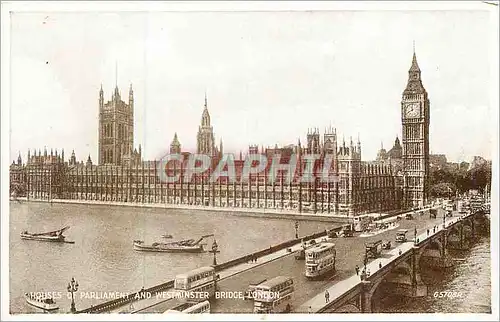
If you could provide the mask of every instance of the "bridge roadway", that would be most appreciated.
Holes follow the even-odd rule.
[[[113,310],[108,311],[108,313],[162,313],[168,309],[170,309],[178,303],[179,301],[172,299],[164,298],[160,295],[159,299],[154,295],[150,298],[133,302],[129,307],[119,307]],[[231,277],[237,274],[242,274],[258,268],[272,262],[280,259],[284,257],[287,257],[291,254],[286,249],[282,249],[273,253],[259,257],[256,263],[244,263],[227,268],[217,273],[220,278],[219,284]],[[297,244],[291,247],[292,253],[301,250],[301,245]],[[163,292],[167,293],[174,290],[173,289],[169,289]],[[322,238],[317,238],[316,241],[319,242]]]
[[[362,284],[360,276],[353,274],[351,276],[343,280],[331,283],[326,287],[316,289],[316,295],[314,296],[293,311],[297,313],[314,313],[319,312],[326,306],[325,291],[328,290],[329,296],[329,301],[331,303],[351,289],[361,284]],[[384,254],[378,259],[370,261],[367,265],[367,269],[372,275],[379,270],[390,264],[399,257],[404,255],[414,247],[414,236],[409,241],[401,244],[397,244],[397,246]],[[435,232],[433,232],[432,223],[430,227],[428,234],[426,228],[417,230],[417,240],[421,243],[437,234],[445,228],[447,228],[452,224],[460,220],[458,213],[454,212],[452,217],[447,218],[443,228],[443,218],[438,218],[437,228]],[[401,255],[398,253],[401,249]],[[380,263],[383,266],[379,267]]]
[[[439,210],[438,217],[430,219],[429,215],[415,216],[413,220],[401,219],[399,227],[370,237],[337,238],[332,241],[336,244],[337,252],[336,266],[337,270],[335,275],[324,280],[312,281],[306,279],[304,275],[305,265],[304,260],[295,260],[294,252],[300,249],[300,245],[295,245],[290,253],[284,250],[259,258],[258,263],[245,263],[219,273],[221,278],[218,284],[218,292],[243,292],[247,289],[248,285],[264,279],[269,279],[279,275],[293,277],[296,291],[292,304],[292,308],[301,309],[302,304],[318,296],[318,290],[323,290],[321,294],[324,303],[324,290],[351,278],[355,270],[356,265],[362,266],[365,250],[365,243],[380,240],[390,240],[394,246],[395,236],[398,229],[408,229],[408,238],[412,240],[415,227],[421,232],[436,225],[442,225],[444,212]],[[238,299],[226,299],[221,298],[212,300],[211,313],[253,313],[253,301]],[[129,310],[118,309],[113,312],[132,313],[162,313],[178,304],[176,300],[160,300],[154,298],[140,301],[140,308],[134,303],[135,309]],[[378,268],[379,258],[370,264]],[[394,249],[382,257],[393,256]],[[411,248],[414,242],[406,243],[404,247]]]

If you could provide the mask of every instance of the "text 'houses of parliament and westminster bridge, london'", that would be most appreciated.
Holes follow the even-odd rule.
[[[261,173],[251,174],[248,182],[221,177],[217,181],[207,180],[224,156],[222,139],[216,144],[206,95],[197,136],[197,153],[210,156],[211,164],[206,172],[192,175],[191,180],[164,181],[159,174],[163,163],[158,160],[143,161],[141,146],[134,147],[134,91],[129,87],[128,103],[124,101],[117,86],[109,101],[105,102],[103,89],[99,90],[99,153],[97,166],[88,156],[86,162],[78,161],[74,150],[67,161],[63,151],[28,151],[25,165],[20,156],[10,169],[11,189],[16,198],[67,203],[88,203],[200,209],[228,209],[285,216],[318,217],[331,221],[352,223],[363,214],[376,213],[389,217],[398,215],[399,227],[411,231],[412,238],[405,240],[374,260],[369,261],[364,242],[374,242],[381,238],[394,241],[395,231],[388,230],[362,241],[359,237],[336,239],[337,251],[335,280],[306,281],[303,275],[305,263],[294,258],[308,242],[321,243],[342,231],[341,227],[305,236],[296,235],[294,239],[221,264],[217,264],[215,248],[213,266],[217,273],[219,290],[243,291],[255,280],[275,277],[270,272],[292,276],[295,284],[295,299],[290,302],[292,312],[371,312],[375,311],[373,297],[380,292],[390,292],[409,297],[427,296],[427,287],[419,277],[425,267],[445,268],[451,265],[448,249],[468,249],[480,231],[488,229],[483,211],[473,211],[465,215],[455,211],[447,217],[441,207],[435,212],[429,198],[429,140],[430,106],[428,95],[423,85],[417,59],[414,52],[400,106],[402,127],[401,140],[397,137],[391,151],[381,149],[376,161],[363,161],[361,140],[339,138],[335,128],[329,128],[322,135],[318,129],[309,129],[304,145],[301,140],[288,146],[269,148],[250,146],[245,156],[241,153],[234,161],[237,175],[244,171],[245,160],[256,154],[265,155],[270,162],[274,155],[280,155],[282,165],[295,158],[298,165],[291,180],[286,180],[284,170],[273,180],[269,180],[272,163],[268,162]],[[160,313],[172,308],[173,300],[159,299],[157,295],[174,288],[174,281],[167,281],[126,297],[105,302],[77,311],[81,313],[121,312],[126,313]],[[179,139],[175,133],[168,153],[182,155],[182,162],[167,163],[166,173],[184,178],[189,170],[189,152],[183,152]],[[317,178],[308,183],[295,178],[303,175],[310,155],[320,155],[312,169],[318,174],[326,163],[337,179],[325,183]],[[213,313],[252,312],[251,302],[219,299],[211,304]],[[364,265],[364,275],[353,274],[356,264]],[[138,293],[153,295],[140,299],[133,298]],[[330,165],[326,160],[328,155],[334,155]]]

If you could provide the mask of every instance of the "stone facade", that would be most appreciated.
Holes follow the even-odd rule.
[[[404,187],[404,205],[408,207],[421,207],[428,203],[429,195],[429,135],[430,113],[430,104],[427,92],[422,84],[421,71],[417,62],[416,54],[414,53],[411,67],[408,73],[408,80],[406,88],[403,93],[401,104],[402,128],[402,142],[403,150],[402,157],[403,161]]]
[[[133,118],[134,98],[132,86],[129,91],[129,104],[122,101],[117,86],[110,101],[105,103],[102,87],[99,94],[99,156],[98,165],[94,165],[89,155],[86,162],[77,162],[74,151],[67,163],[64,159],[64,153],[52,155],[29,154],[25,165],[19,160],[11,166],[11,183],[27,187],[25,192],[21,189],[16,189],[29,198],[44,199],[55,198],[131,202],[182,204],[203,206],[283,209],[303,213],[327,213],[351,216],[373,212],[387,212],[404,208],[425,197],[426,164],[428,164],[428,104],[427,95],[421,84],[419,67],[414,56],[407,88],[403,96],[402,108],[403,118],[403,144],[396,138],[393,148],[387,152],[382,146],[375,162],[362,161],[361,141],[338,142],[336,129],[329,127],[322,136],[318,128],[308,130],[304,148],[300,142],[283,147],[266,148],[250,145],[248,154],[262,153],[270,160],[278,153],[284,161],[295,158],[299,161],[296,175],[301,176],[310,155],[317,155],[314,170],[322,169],[329,156],[333,156],[330,167],[337,179],[333,182],[322,182],[317,178],[310,182],[302,182],[295,179],[288,183],[283,177],[283,173],[273,182],[268,181],[270,162],[261,174],[251,176],[248,182],[232,182],[225,178],[221,178],[215,182],[209,182],[208,176],[223,155],[222,139],[217,148],[206,97],[200,125],[198,130],[196,152],[211,156],[213,164],[210,170],[202,175],[195,175],[190,182],[167,183],[160,180],[159,171],[160,163],[156,161],[143,161],[141,148],[133,150]],[[187,169],[188,152],[183,152],[176,132],[170,146],[170,154],[183,154],[185,161],[172,167],[171,162],[165,171],[183,176]],[[245,160],[241,152],[235,163],[237,171],[241,174]],[[413,103],[418,103],[419,118],[414,119],[413,110]]]

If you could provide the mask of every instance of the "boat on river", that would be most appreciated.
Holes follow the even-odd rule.
[[[74,241],[67,241],[65,236],[62,234],[71,227],[67,226],[63,228],[55,231],[40,233],[31,233],[26,230],[22,232],[21,233],[20,235],[21,239],[29,240],[44,241],[52,242],[67,243],[74,243]]]
[[[205,252],[203,245],[205,245],[200,242],[204,239],[213,236],[213,234],[209,235],[205,235],[200,238],[196,241],[192,239],[177,241],[167,243],[155,242],[151,244],[147,244],[141,240],[135,240],[133,244],[134,246],[134,250],[140,251],[153,252],[161,252],[180,253],[184,252],[191,253],[200,253]]]
[[[59,309],[59,307],[56,303],[54,299],[50,297],[46,297],[36,296],[32,293],[25,293],[24,296],[28,304],[46,311],[53,311]]]
[[[174,237],[170,234],[164,234],[163,233],[162,238],[169,239],[173,238]]]

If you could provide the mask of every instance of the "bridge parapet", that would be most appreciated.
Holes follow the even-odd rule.
[[[99,313],[108,312],[124,306],[128,304],[131,304],[143,298],[140,294],[150,294],[154,296],[159,293],[173,289],[174,285],[174,280],[171,280],[140,291],[131,293],[125,297],[115,299],[75,312],[78,313]],[[263,256],[269,255],[290,247],[301,243],[301,240],[308,241],[326,236],[327,232],[325,230],[317,233],[305,236],[301,238],[290,240],[280,244],[246,255],[240,257],[235,259],[215,266],[216,272],[220,272],[239,265],[243,263],[248,263],[253,258],[259,258]]]
[[[431,267],[444,268],[451,266],[453,262],[447,251],[448,243],[448,238],[457,227],[467,226],[464,220],[474,221],[477,214],[473,214],[466,216],[445,220],[442,225],[429,226],[424,233],[417,235],[414,241],[402,244],[389,252],[390,258],[377,259],[366,266],[373,272],[365,281],[361,281],[359,276],[353,276],[328,288],[332,302],[325,303],[324,293],[320,293],[299,307],[297,312],[326,312],[337,313],[358,312],[369,313],[373,311],[373,298],[378,290],[409,297],[422,297],[427,295],[427,287],[423,282],[421,277],[422,265],[426,259],[432,259]]]

